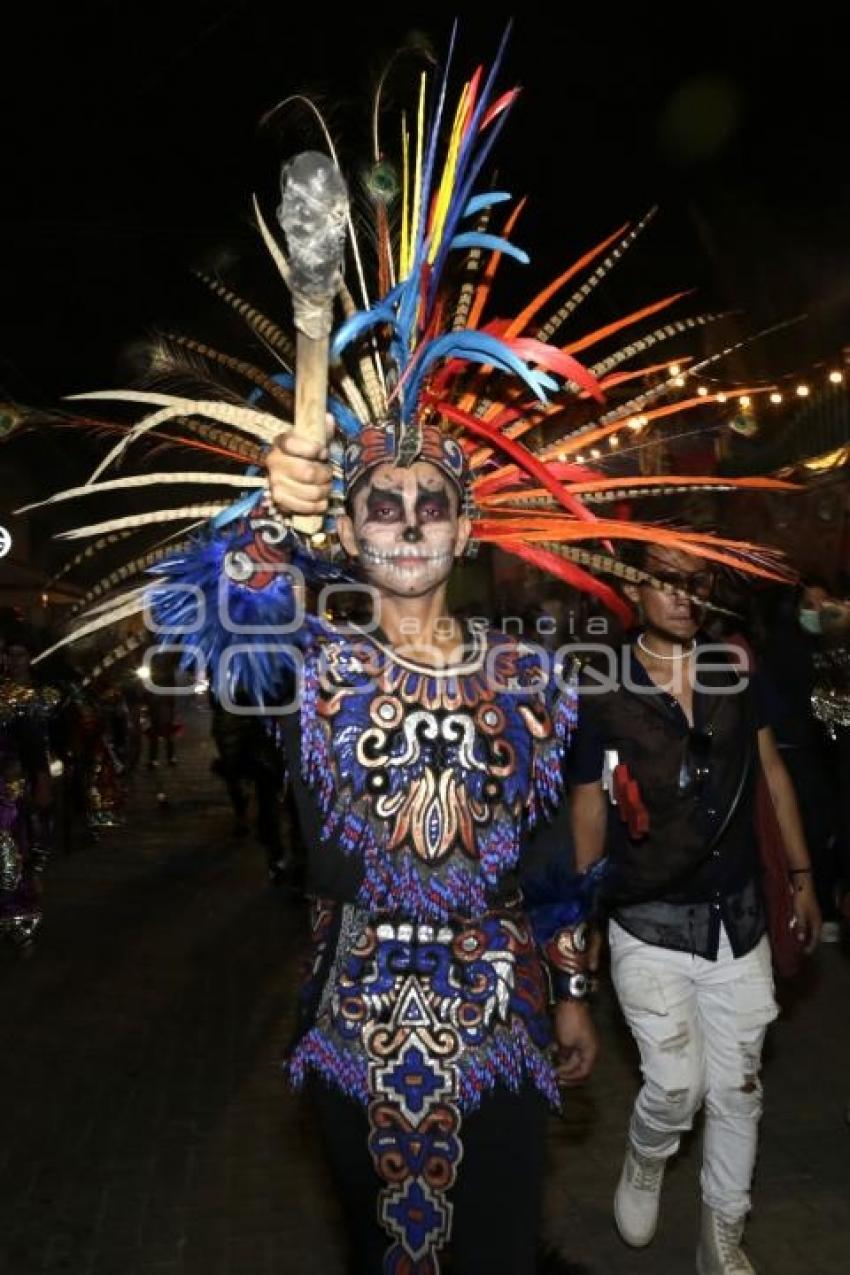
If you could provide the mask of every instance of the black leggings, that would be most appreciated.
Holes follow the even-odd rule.
[[[528,1084],[516,1095],[501,1087],[483,1099],[480,1108],[462,1121],[460,1133],[464,1153],[450,1197],[454,1204],[452,1239],[448,1248],[449,1262],[440,1254],[442,1270],[458,1275],[534,1275],[543,1182],[546,1103]],[[379,1275],[392,1239],[377,1221],[377,1196],[383,1184],[375,1171],[367,1146],[369,1130],[366,1112],[358,1103],[316,1079],[311,1086],[311,1094],[325,1148],[344,1208],[351,1252],[350,1275]]]

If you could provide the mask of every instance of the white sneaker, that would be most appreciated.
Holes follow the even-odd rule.
[[[629,1142],[614,1199],[614,1217],[621,1238],[632,1247],[644,1247],[653,1240],[657,1226],[660,1196],[667,1160],[660,1158],[648,1158],[638,1153]]]
[[[745,1218],[730,1223],[703,1203],[700,1236],[696,1257],[696,1275],[755,1275],[755,1269],[740,1247],[745,1223]]]

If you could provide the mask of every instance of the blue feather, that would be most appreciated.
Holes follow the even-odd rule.
[[[450,205],[443,229],[443,241],[433,265],[428,305],[430,311],[436,291],[436,284],[441,278],[450,242],[455,233],[461,215],[461,211],[468,201],[483,166],[507,121],[509,113],[506,109],[493,126],[483,144],[471,160],[469,174],[464,178],[457,194]],[[462,181],[459,173],[458,182]]]
[[[247,516],[251,511],[262,499],[265,493],[262,489],[253,491],[241,497],[227,508],[215,516],[211,521],[211,526],[216,530],[220,529],[238,519]]]
[[[512,257],[523,264],[529,264],[530,258],[526,252],[502,237],[482,232],[467,232],[456,236],[449,244],[449,250],[475,248],[481,248],[503,253]]]
[[[493,191],[474,196],[467,204],[462,214],[463,219],[470,217],[484,209],[503,202],[509,201],[512,197],[509,192]]]
[[[492,365],[506,372],[510,372],[519,377],[542,403],[547,403],[546,391],[557,391],[559,383],[545,372],[535,371],[505,344],[489,334],[475,330],[446,333],[427,344],[416,356],[417,369],[405,386],[404,416],[406,420],[416,408],[423,379],[429,368],[437,361],[444,358],[457,358],[484,365]]]
[[[273,703],[299,665],[298,650],[308,645],[320,622],[307,615],[292,633],[285,630],[297,618],[291,574],[277,571],[264,588],[252,588],[231,579],[224,569],[227,554],[249,543],[254,535],[248,523],[222,534],[206,534],[192,540],[184,552],[157,565],[150,573],[155,581],[149,592],[149,605],[160,643],[185,647],[182,664],[187,667],[199,657],[205,663],[213,690],[218,695],[247,694],[253,704]],[[309,588],[349,580],[345,573],[302,549],[295,536],[283,549],[295,573],[301,572]],[[244,631],[259,628],[266,632]]]
[[[345,321],[335,334],[331,347],[331,360],[338,360],[346,349],[363,335],[376,326],[383,324],[390,326],[401,336],[395,311],[389,297],[366,311],[358,312]]]

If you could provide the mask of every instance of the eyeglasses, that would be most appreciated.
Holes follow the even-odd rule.
[[[709,732],[691,728],[688,733],[686,747],[679,775],[679,787],[682,792],[702,793],[710,775],[712,736]]]
[[[655,587],[655,580],[674,591],[702,598],[706,598],[710,596],[714,586],[715,577],[713,572],[705,570],[690,573],[656,570],[649,564],[646,569],[652,574],[652,580],[643,582],[649,588]]]

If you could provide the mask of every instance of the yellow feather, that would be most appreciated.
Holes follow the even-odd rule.
[[[402,205],[401,224],[399,244],[399,276],[401,280],[407,278],[410,267],[409,257],[410,245],[410,234],[408,221],[409,210],[409,133],[407,128],[406,115],[402,112]]]
[[[463,130],[466,119],[470,87],[468,82],[462,90],[451,131],[449,147],[435,206],[434,221],[429,238],[428,262],[433,263],[436,258],[441,242],[446,216],[451,198]]]

